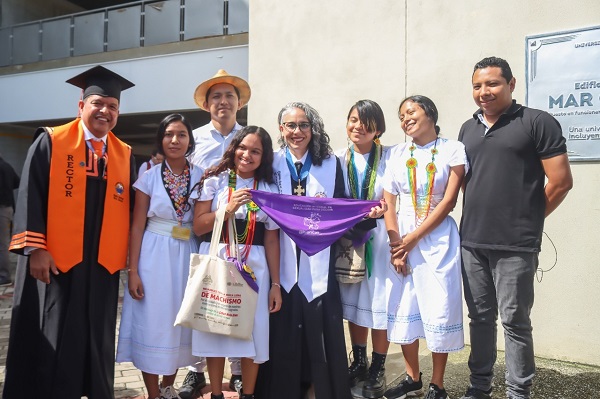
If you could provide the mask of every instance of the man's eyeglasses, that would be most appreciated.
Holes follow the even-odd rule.
[[[298,127],[301,131],[306,132],[310,130],[312,125],[308,122],[302,122],[298,124],[297,124],[293,122],[283,122],[282,124],[287,131],[291,133],[293,133]]]

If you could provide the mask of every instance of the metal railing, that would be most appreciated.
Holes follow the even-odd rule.
[[[143,47],[204,37],[248,32],[249,21],[248,0],[173,0],[155,1],[139,1],[125,4],[0,28],[0,66],[16,65],[132,48]]]

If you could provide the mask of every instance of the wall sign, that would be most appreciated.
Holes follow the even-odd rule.
[[[547,111],[560,122],[567,145],[568,154],[571,161],[600,161],[600,26],[585,29],[526,37],[526,59],[527,63],[526,76],[526,106]]]

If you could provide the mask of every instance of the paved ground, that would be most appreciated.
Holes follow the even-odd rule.
[[[555,399],[596,398],[600,397],[600,367],[596,367],[537,358],[537,374],[534,388],[532,394],[532,399]],[[115,397],[121,399],[145,399],[145,390],[140,372],[130,363],[116,364],[115,381]],[[451,398],[458,399],[464,392],[468,382],[468,369],[467,364],[468,348],[460,352],[450,355],[446,373],[446,388]],[[13,291],[14,286],[0,287],[0,391],[4,381],[4,369],[8,340]],[[392,344],[386,363],[386,373],[388,384],[397,383],[404,375],[404,369],[400,347]],[[504,397],[504,374],[503,353],[499,353],[496,367],[494,384],[495,398]],[[431,360],[423,341],[421,352],[423,377],[426,382],[431,372]],[[175,386],[180,386],[186,373],[186,369],[180,369]],[[237,394],[233,392],[226,392],[226,398],[237,398]],[[224,382],[228,382],[229,374],[227,369]],[[121,288],[121,299],[123,294],[123,284]],[[203,398],[211,398],[208,393]],[[208,386],[204,391],[209,392]],[[122,280],[124,284],[124,274]]]

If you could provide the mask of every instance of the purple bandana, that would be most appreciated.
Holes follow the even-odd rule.
[[[379,201],[371,201],[351,199],[309,197],[270,193],[262,191],[250,190],[253,200],[298,246],[302,251],[311,256],[330,246],[348,230],[365,217],[372,208],[379,205]]]

